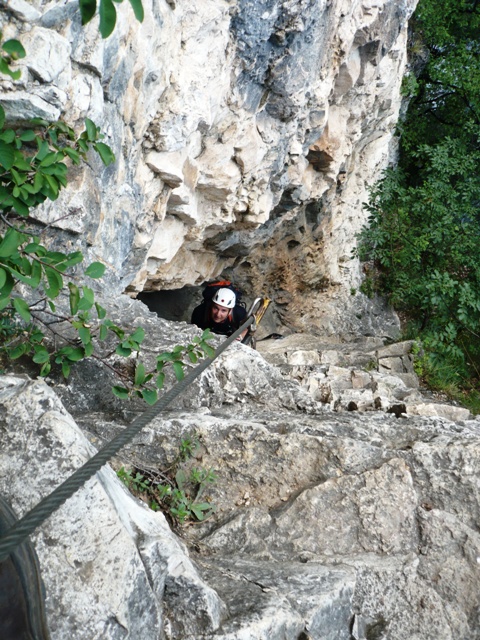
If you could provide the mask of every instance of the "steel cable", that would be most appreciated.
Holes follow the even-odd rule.
[[[0,562],[6,559],[16,547],[22,543],[26,538],[80,488],[105,464],[122,448],[134,438],[158,413],[164,409],[181,393],[204,371],[210,366],[213,362],[254,320],[253,316],[249,316],[242,326],[222,343],[215,351],[213,356],[204,360],[187,374],[184,379],[178,382],[155,403],[139,416],[123,431],[115,437],[52,492],[44,498],[32,509],[15,523],[0,540]]]

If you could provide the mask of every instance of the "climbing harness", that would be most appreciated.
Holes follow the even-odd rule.
[[[249,315],[241,326],[218,347],[212,357],[204,360],[143,413],[134,420],[128,427],[109,442],[51,493],[40,501],[37,505],[14,524],[0,539],[0,564],[5,561],[15,548],[23,542],[39,526],[94,475],[109,460],[122,448],[132,440],[158,413],[164,409],[181,393],[233,342],[255,321],[255,316]]]

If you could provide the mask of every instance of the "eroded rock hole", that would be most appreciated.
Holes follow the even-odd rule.
[[[138,294],[138,299],[146,305],[151,311],[156,313],[161,318],[171,321],[181,321],[190,322],[192,312],[195,306],[200,303],[202,296],[202,291],[203,287],[190,286],[186,286],[179,289],[163,290],[150,292],[144,291]]]

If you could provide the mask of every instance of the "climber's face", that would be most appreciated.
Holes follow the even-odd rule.
[[[213,303],[212,305],[212,309],[211,313],[213,322],[220,323],[226,320],[230,310],[226,307]]]

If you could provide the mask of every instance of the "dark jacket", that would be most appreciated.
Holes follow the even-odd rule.
[[[210,328],[211,332],[221,335],[229,336],[236,331],[245,320],[247,315],[247,311],[244,307],[237,305],[233,308],[226,320],[220,323],[217,323],[212,320],[210,316],[210,310],[211,302],[204,301],[194,309],[192,314],[191,323],[202,329]]]

